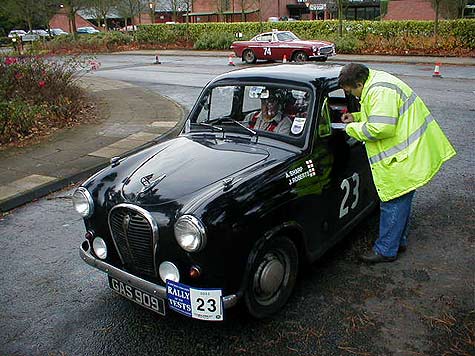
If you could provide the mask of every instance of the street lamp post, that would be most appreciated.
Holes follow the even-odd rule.
[[[149,5],[150,11],[151,23],[154,24],[155,22],[155,6],[156,6],[154,2],[150,2]]]

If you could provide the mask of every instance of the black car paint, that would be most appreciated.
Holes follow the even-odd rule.
[[[243,83],[271,83],[310,88],[314,97],[314,105],[311,111],[312,125],[308,127],[303,140],[296,143],[282,142],[262,135],[258,137],[234,132],[223,133],[210,131],[183,133],[177,138],[160,143],[121,160],[119,164],[104,169],[83,184],[93,196],[95,208],[94,214],[85,220],[86,228],[111,243],[107,222],[110,209],[121,202],[135,204],[150,212],[159,225],[160,233],[157,261],[170,260],[177,264],[183,277],[180,282],[194,286],[206,288],[222,287],[224,295],[232,293],[242,294],[252,259],[263,240],[282,234],[292,239],[298,247],[301,258],[311,262],[317,258],[353,227],[356,222],[374,206],[375,194],[363,145],[357,142],[352,142],[344,132],[336,132],[328,138],[316,137],[317,120],[323,97],[337,86],[339,66],[305,64],[307,65],[286,65],[240,70],[221,75],[211,82],[209,86]],[[173,225],[182,214],[191,214],[201,219],[206,227],[208,239],[206,248],[200,252],[189,253],[180,248],[174,237]],[[349,167],[356,165],[362,167],[361,176],[364,183],[360,207],[341,220],[336,215],[344,194],[339,184],[354,173]],[[291,186],[285,174],[295,168],[303,167],[309,159],[314,163],[316,175]],[[156,177],[165,173],[165,178],[150,191],[140,195],[140,178],[151,173]],[[192,265],[198,265],[203,272],[199,280],[192,280],[187,273]],[[113,250],[106,262],[121,268],[119,256]],[[158,276],[140,276],[143,278],[163,285]],[[199,107],[199,99],[188,117],[193,117]]]

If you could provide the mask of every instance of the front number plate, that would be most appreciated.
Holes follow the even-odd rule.
[[[163,299],[151,295],[130,285],[129,285],[110,276],[108,276],[109,287],[116,292],[121,295],[137,303],[142,306],[155,312],[161,315],[165,315],[165,303]]]
[[[189,317],[202,320],[215,321],[222,321],[223,319],[222,289],[205,289],[193,288],[184,284],[167,280],[167,297],[170,308]]]

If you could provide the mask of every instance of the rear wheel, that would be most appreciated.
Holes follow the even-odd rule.
[[[243,61],[244,61],[248,64],[252,64],[256,62],[256,56],[254,52],[252,50],[248,49],[244,51],[242,57]]]
[[[301,51],[298,51],[293,54],[292,60],[296,62],[304,62],[308,60],[308,56],[305,52]]]
[[[265,242],[264,245],[257,254],[253,261],[244,298],[246,306],[250,314],[257,318],[265,318],[277,312],[286,303],[292,292],[295,284],[298,270],[298,252],[294,243],[289,239],[283,236],[277,236]]]

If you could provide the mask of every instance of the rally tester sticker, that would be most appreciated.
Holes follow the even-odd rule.
[[[305,170],[305,168],[301,166],[297,168],[287,172],[286,173],[285,175],[288,180],[290,186],[291,185],[305,178],[310,177],[314,177],[316,174],[314,164],[312,160],[308,160],[305,162],[308,170]]]
[[[167,280],[166,288],[167,290],[167,297],[170,309],[192,318],[210,321],[223,321],[222,289],[205,289],[193,288],[187,285]]]

